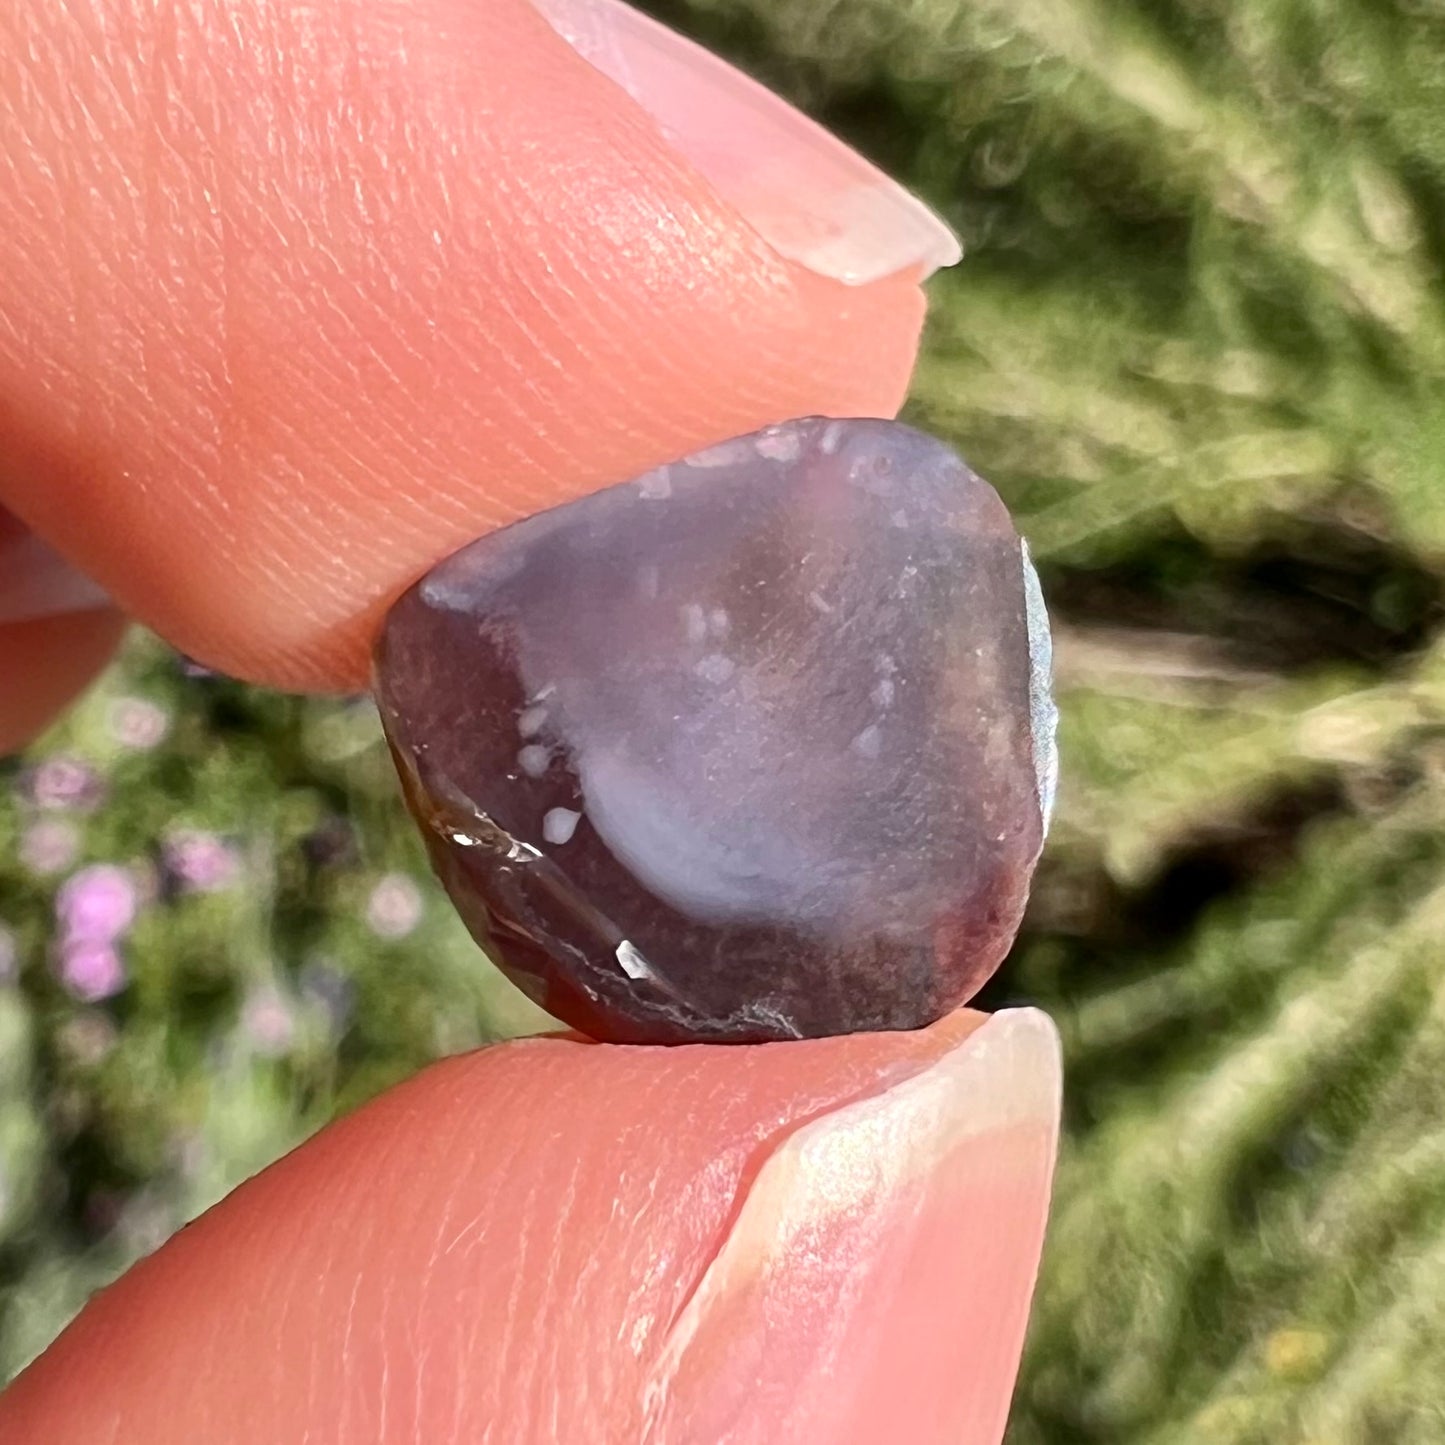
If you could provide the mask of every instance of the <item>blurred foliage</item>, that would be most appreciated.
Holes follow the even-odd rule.
[[[428,875],[418,835],[400,808],[394,775],[371,703],[282,697],[211,676],[138,633],[99,686],[31,755],[0,770],[0,863],[0,1379],[9,1376],[47,1341],[93,1289],[328,1119],[437,1057],[549,1022],[486,964]]]
[[[740,57],[923,192],[965,238],[965,264],[934,281],[932,321],[911,413],[955,441],[1012,503],[1040,561],[1057,626],[1064,768],[1061,811],[1022,942],[985,1001],[1039,1000],[1055,1014],[1067,1039],[1069,1137],[1010,1441],[1307,1445],[1445,1439],[1445,484],[1445,5],[1421,0],[700,0],[658,10]]]
[[[1051,1236],[1010,1437],[1013,1442],[1435,1443],[1445,1435],[1445,609],[1445,6],[1434,0],[681,0],[651,7],[787,91],[927,196],[966,239],[966,263],[932,282],[933,316],[911,415],[957,442],[1014,506],[1039,558],[1057,624],[1064,758],[1061,810],[1023,940],[984,1002],[1041,1001],[1061,1022],[1068,1055],[1068,1134]],[[0,809],[0,916],[13,938],[15,980],[0,992],[0,1370],[16,1368],[96,1283],[327,1116],[433,1055],[536,1021],[476,957],[428,882],[365,706],[275,698],[183,672],[158,646],[140,639],[98,693],[28,760]],[[140,912],[116,945],[124,980],[59,942],[56,888],[86,862],[121,863],[136,881]],[[34,767],[61,756],[93,766],[107,796],[40,806]],[[186,882],[177,829],[224,841],[240,871],[202,887]],[[140,749],[116,740],[118,697],[163,707],[170,734]]]

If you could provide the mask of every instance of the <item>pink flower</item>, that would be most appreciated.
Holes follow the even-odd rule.
[[[111,735],[121,746],[135,750],[149,750],[164,740],[170,729],[171,718],[167,711],[154,702],[138,697],[123,697],[114,701],[109,709],[108,722]]]
[[[62,983],[73,996],[85,1002],[95,1002],[113,996],[125,987],[126,971],[120,955],[110,942],[89,938],[67,939],[61,946],[58,971]]]
[[[28,792],[32,802],[44,809],[73,809],[79,811],[92,811],[104,797],[104,785],[97,773],[87,764],[73,757],[59,755],[42,761],[28,776]]]
[[[292,1008],[273,985],[264,985],[253,991],[244,1004],[242,1015],[242,1027],[258,1053],[274,1057],[282,1055],[290,1048],[296,1034],[296,1023]]]
[[[178,830],[166,840],[163,851],[166,868],[185,890],[202,893],[220,891],[234,883],[240,871],[240,859],[229,845],[213,834],[199,830]]]
[[[63,819],[46,817],[34,821],[23,830],[19,848],[20,861],[34,874],[44,876],[62,872],[73,863],[79,851],[80,839],[78,831],[73,824]]]
[[[57,894],[56,908],[67,942],[85,940],[108,944],[126,932],[134,920],[137,902],[135,883],[125,869],[110,864],[96,864],[81,869],[68,878]]]
[[[405,874],[391,873],[382,877],[372,889],[366,908],[366,920],[371,929],[379,936],[385,938],[400,938],[410,933],[420,921],[423,909],[421,893],[415,882]]]

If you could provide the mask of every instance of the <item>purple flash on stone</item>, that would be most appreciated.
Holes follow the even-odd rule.
[[[387,735],[435,867],[467,925],[508,974],[550,1013],[597,1038],[625,1042],[750,1041],[922,1026],[969,998],[991,974],[1013,941],[1047,824],[1056,771],[1047,619],[1028,555],[998,495],[943,444],[898,422],[803,419],[736,440],[493,533],[443,561],[392,608],[376,651],[376,690]]]

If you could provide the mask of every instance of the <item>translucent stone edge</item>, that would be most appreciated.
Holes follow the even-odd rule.
[[[1030,716],[1038,794],[1045,836],[1051,823],[1057,789],[1059,765],[1057,744],[1058,710],[1053,695],[1053,653],[1050,624],[1038,574],[1032,563],[1027,539],[1020,539],[1030,666],[1029,688]]]

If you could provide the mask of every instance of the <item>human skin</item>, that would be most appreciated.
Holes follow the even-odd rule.
[[[207,664],[265,685],[327,691],[364,685],[369,641],[388,602],[439,556],[484,531],[716,441],[793,415],[893,415],[906,389],[924,308],[918,280],[951,249],[882,179],[793,121],[765,116],[726,74],[610,9],[551,3],[553,21],[590,39],[591,64],[523,0],[72,0],[15,0],[0,9],[0,545],[0,570],[41,538],[58,555],[0,600],[0,747],[17,747],[85,685],[134,616]],[[0,1439],[128,1442],[653,1441],[995,1441],[1002,1431],[1042,1234],[1057,1121],[1057,1048],[1048,1023],[1026,1010],[987,1025],[966,1012],[925,1031],[748,1048],[619,1049],[562,1039],[506,1045],[438,1066],[330,1129],[258,1178],[112,1288],[0,1400]]]

